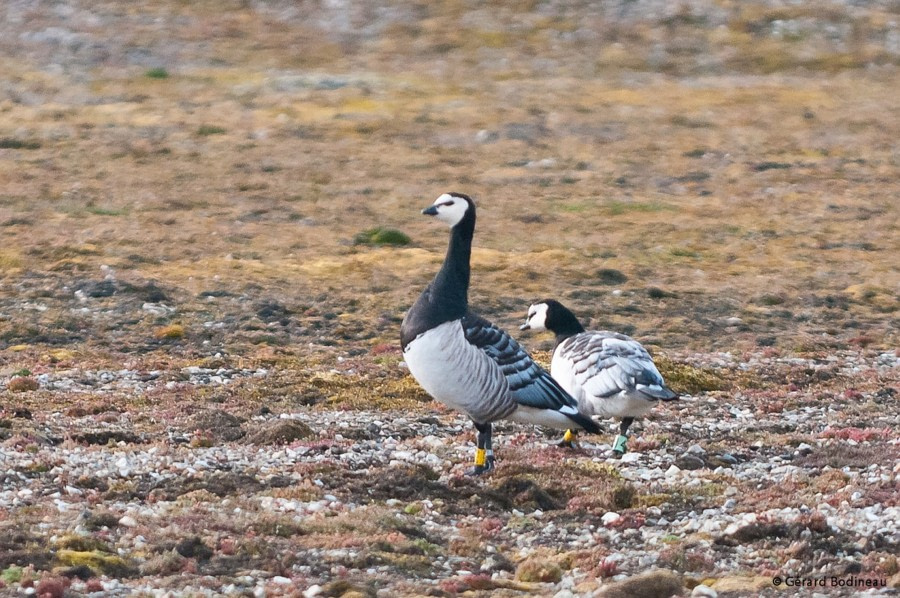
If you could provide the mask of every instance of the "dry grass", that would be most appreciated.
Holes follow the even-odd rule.
[[[402,315],[437,269],[446,248],[447,230],[418,213],[443,191],[469,192],[480,204],[470,304],[511,331],[534,300],[556,296],[593,327],[623,331],[648,344],[673,389],[733,400],[768,414],[838,399],[857,386],[869,397],[897,383],[886,375],[852,383],[836,373],[786,365],[765,373],[694,366],[694,352],[819,358],[847,347],[871,355],[900,345],[898,200],[900,196],[898,56],[889,46],[896,16],[882,6],[776,8],[757,2],[679,9],[654,17],[639,14],[641,3],[622,3],[622,14],[588,13],[563,3],[555,15],[522,1],[501,2],[488,15],[457,2],[424,5],[402,2],[386,17],[363,2],[344,14],[297,5],[161,1],[134,10],[75,3],[69,20],[49,5],[33,6],[23,24],[0,24],[0,319],[0,375],[103,369],[162,370],[176,388],[137,396],[52,392],[30,377],[16,377],[2,396],[4,412],[90,418],[126,413],[144,434],[162,438],[179,416],[224,404],[236,414],[367,409],[417,416],[439,410],[399,365],[398,332]],[[387,520],[379,501],[401,489],[413,513],[420,501],[442,492],[448,518],[468,511],[474,494],[484,494],[483,516],[504,515],[503,525],[535,526],[533,517],[510,518],[510,508],[557,510],[584,526],[611,509],[623,513],[622,526],[640,527],[644,509],[657,505],[665,514],[721,503],[724,485],[635,487],[604,466],[570,463],[561,451],[535,451],[504,445],[501,468],[483,486],[438,484],[421,472],[377,471],[375,488],[329,465],[313,472],[350,500],[373,501],[361,517],[342,515],[301,525],[287,516],[227,518],[210,507],[213,537],[227,547],[252,522],[258,535],[235,548],[250,568],[278,561],[293,548],[359,547],[358,556],[327,567],[389,567],[406,577],[427,571],[431,552],[483,558],[487,528],[467,529],[442,542]],[[854,491],[836,474],[786,488],[739,488],[749,508],[849,499]],[[268,375],[213,389],[182,386],[179,371],[189,367],[268,367]],[[796,462],[836,468],[894,455],[880,435],[877,447],[844,452],[836,445]],[[131,567],[131,562],[93,547],[67,547],[56,562],[101,570]],[[792,446],[807,440],[783,431],[750,428],[739,438],[718,439],[724,452],[756,441]],[[665,554],[671,568],[702,572],[710,567],[707,553],[678,544]],[[33,451],[52,439],[0,427],[0,440]],[[81,47],[27,41],[60,28],[83,37]],[[147,498],[125,483],[102,491],[104,501]],[[553,341],[538,335],[521,338],[546,364]],[[15,514],[28,530],[54,514],[23,508]],[[864,423],[827,433],[839,440],[870,432]],[[274,495],[316,497],[319,488],[272,489]],[[873,401],[846,408],[861,418],[885,408]],[[652,428],[642,441],[659,446],[670,439]],[[194,449],[215,445],[216,439],[200,434],[190,440]],[[179,506],[186,521],[199,506]],[[700,440],[679,435],[679,447]]]

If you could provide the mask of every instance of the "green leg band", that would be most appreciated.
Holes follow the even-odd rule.
[[[617,435],[615,439],[613,447],[613,451],[623,454],[627,451],[626,443],[627,441],[627,437],[623,435]]]

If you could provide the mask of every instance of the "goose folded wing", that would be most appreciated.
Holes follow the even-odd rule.
[[[469,313],[463,319],[462,323],[467,341],[488,355],[498,366],[508,382],[510,393],[518,404],[531,407],[556,410],[568,415],[577,413],[576,401],[542,368],[538,365],[518,343],[508,334],[480,316]]]
[[[620,392],[637,390],[647,395],[650,400],[673,394],[664,390],[664,383],[648,352],[637,341],[615,333],[597,333],[594,338],[569,352],[568,358],[580,364],[581,381],[587,393],[596,397],[610,397]]]

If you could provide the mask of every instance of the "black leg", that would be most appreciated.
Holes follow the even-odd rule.
[[[494,457],[492,449],[492,427],[491,423],[481,424],[474,422],[477,432],[477,446],[475,460],[475,467],[470,472],[471,475],[479,475],[491,471],[494,466]]]
[[[613,452],[618,456],[623,455],[626,451],[627,433],[628,429],[633,422],[635,418],[627,417],[622,419],[619,429],[621,433],[616,437],[613,448]]]

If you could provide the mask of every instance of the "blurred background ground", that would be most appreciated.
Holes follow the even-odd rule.
[[[186,416],[211,403],[248,417],[263,405],[276,414],[308,409],[436,409],[400,368],[399,320],[442,260],[448,235],[418,211],[445,190],[467,192],[480,204],[471,303],[482,314],[511,330],[537,298],[559,297],[595,328],[610,328],[636,336],[661,357],[664,373],[687,393],[758,391],[746,406],[778,411],[848,396],[854,429],[881,428],[873,413],[896,418],[895,385],[900,293],[898,214],[900,195],[900,13],[896,2],[629,2],[416,3],[412,2],[3,2],[0,15],[0,376],[32,379],[0,395],[8,427],[43,425],[52,414],[88,404],[79,417],[98,417],[111,407],[135,415],[160,404]],[[523,341],[545,359],[551,340],[536,335]],[[896,455],[896,433],[868,438]],[[705,371],[719,381],[697,385]]]

